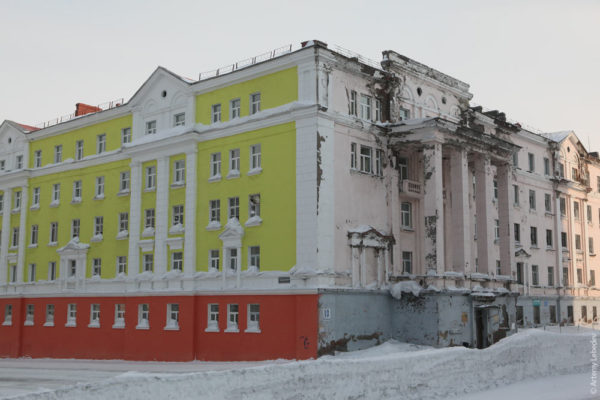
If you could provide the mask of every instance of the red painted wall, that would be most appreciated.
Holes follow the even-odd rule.
[[[282,358],[293,359],[305,359],[317,356],[318,308],[318,295],[226,295],[220,296],[161,296],[127,297],[27,298],[0,299],[0,324],[4,321],[5,306],[11,303],[13,307],[13,322],[11,326],[0,326],[0,357],[32,357],[177,361],[204,360],[218,361],[259,360]],[[247,307],[249,303],[260,304],[260,333],[246,333],[247,321]],[[239,304],[239,333],[225,333],[227,318],[227,304]],[[206,332],[209,302],[220,304],[219,326],[221,332]],[[179,331],[165,330],[168,303],[179,303]],[[138,304],[149,303],[149,330],[135,330],[138,320]],[[125,329],[113,329],[115,304],[125,304]],[[77,303],[77,327],[65,327],[68,303]],[[100,304],[100,328],[89,328],[91,304]],[[45,327],[46,304],[55,304],[54,327]],[[27,303],[35,305],[34,326],[24,326]]]

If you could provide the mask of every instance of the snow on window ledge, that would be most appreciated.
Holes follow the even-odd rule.
[[[245,226],[248,227],[257,226],[261,224],[262,222],[262,218],[261,220],[260,216],[254,216],[250,218],[245,222]]]
[[[47,322],[42,325],[45,327],[54,327],[54,322]]]
[[[175,181],[171,184],[171,188],[180,188],[185,186],[185,182],[183,181]]]
[[[11,212],[12,214],[16,214],[20,212],[20,208],[15,208],[11,210]]]
[[[240,171],[238,170],[230,170],[226,177],[226,179],[232,179],[239,178],[240,176]]]
[[[50,203],[50,207],[58,207],[60,205],[60,201],[56,200],[54,200]]]
[[[171,226],[169,230],[169,234],[174,235],[178,234],[182,234],[186,231],[185,230],[182,224],[178,224]]]
[[[140,321],[139,322],[135,329],[140,330],[148,330],[149,328],[149,321],[145,319],[144,319]]]
[[[40,208],[39,204],[35,204],[31,206],[30,209],[31,210],[39,210]]]
[[[112,326],[113,329],[123,329],[125,328],[125,324],[124,320],[118,320],[120,321],[116,321]]]
[[[129,234],[128,235],[128,230],[123,230],[118,233],[116,237],[117,240],[122,240],[127,238]]]
[[[259,327],[249,327],[243,332],[248,333],[261,333],[261,331]]]
[[[210,230],[209,231],[213,230],[217,230],[221,228],[221,223],[218,221],[209,221],[211,222],[207,225],[206,230]]]
[[[100,324],[99,321],[92,321],[88,326],[88,328],[100,328]]]
[[[90,240],[92,242],[99,242],[103,240],[103,235],[101,234],[97,234],[93,236],[92,237]]]
[[[218,327],[218,325],[214,324],[210,325],[209,324],[205,330],[205,332],[218,332],[220,331]]]
[[[256,167],[258,168],[253,168],[248,171],[247,175],[249,176],[256,175],[262,173],[262,168],[260,167]]]
[[[237,324],[232,326],[228,326],[227,329],[226,328],[224,332],[229,333],[238,333],[239,331]]]
[[[208,181],[211,182],[216,182],[221,180],[222,178],[220,174],[219,174],[209,177]]]
[[[122,190],[117,193],[117,196],[126,196],[130,194],[130,190]]]
[[[80,197],[74,197],[71,202],[71,204],[78,204],[82,202],[82,198]]]
[[[100,194],[102,195],[96,195],[94,198],[94,200],[104,200],[105,198],[104,194]]]
[[[179,326],[177,322],[177,321],[170,320],[164,328],[164,330],[179,330]]]
[[[30,321],[26,320],[24,323],[24,326],[33,326],[34,324],[34,322],[29,320]]]
[[[10,320],[6,321],[5,320],[2,324],[2,326],[12,326],[12,321]]]
[[[28,245],[28,248],[33,249],[38,247],[38,244],[32,244]]]
[[[65,327],[75,327],[77,326],[75,321],[73,320],[69,320],[65,325]]]
[[[48,246],[53,247],[55,247],[59,244],[56,242],[50,242],[49,241]]]
[[[150,237],[154,236],[155,232],[155,229],[151,227],[148,227],[144,229],[142,233],[142,237]]]

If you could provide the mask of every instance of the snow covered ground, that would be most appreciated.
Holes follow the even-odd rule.
[[[595,398],[590,394],[592,331],[571,329],[560,333],[531,328],[505,339],[485,350],[466,349],[461,347],[437,349],[391,341],[370,349],[307,361],[274,361],[258,363],[153,363],[114,361],[43,360],[0,360],[0,398],[10,398],[17,394],[19,399],[145,399],[295,399],[445,399],[450,398],[467,400],[484,399],[568,399],[579,400]]]

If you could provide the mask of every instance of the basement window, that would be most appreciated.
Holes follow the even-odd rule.
[[[219,328],[218,324],[219,318],[219,304],[208,304],[208,308],[207,327],[205,330],[207,332],[219,332]]]
[[[179,304],[167,304],[167,314],[165,330],[179,330]]]
[[[248,304],[247,321],[247,328],[244,332],[256,333],[260,333],[260,327],[259,323],[260,319],[260,304]]]
[[[12,306],[11,304],[7,304],[5,307],[4,321],[2,325],[7,326],[13,325],[12,324]]]
[[[32,304],[28,304],[26,307],[26,316],[24,324],[26,326],[33,326],[34,324],[34,305]]]
[[[228,309],[227,328],[224,332],[239,332],[238,326],[239,310],[239,305],[237,304],[228,304]]]

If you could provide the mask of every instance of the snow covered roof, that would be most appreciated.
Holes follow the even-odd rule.
[[[559,132],[543,133],[542,136],[547,138],[556,142],[561,142],[569,136],[574,131],[557,131]]]

